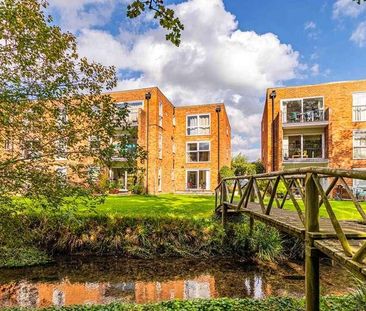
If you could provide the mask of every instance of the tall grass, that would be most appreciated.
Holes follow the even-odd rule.
[[[224,256],[257,257],[263,260],[276,260],[282,251],[281,239],[277,231],[258,223],[254,232],[251,236],[246,219],[228,224],[225,230],[216,219],[195,219],[168,217],[120,217],[104,215],[90,215],[86,217],[76,217],[66,214],[39,214],[28,214],[21,227],[17,227],[18,234],[23,235],[25,244],[36,247],[50,254],[61,254],[66,255],[81,254],[116,255],[141,258],[170,257],[197,257]],[[13,227],[8,222],[8,228]]]

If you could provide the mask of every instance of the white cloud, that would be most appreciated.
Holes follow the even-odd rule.
[[[319,64],[313,64],[315,65],[311,66],[310,70],[312,75],[315,76],[319,75],[320,71],[320,68]]]
[[[100,30],[83,29],[78,38],[80,54],[108,65],[115,65],[118,70],[133,70],[141,73],[139,77],[120,79],[117,89],[127,89],[157,85],[177,105],[225,101],[233,130],[234,142],[240,138],[248,143],[242,144],[233,144],[234,153],[241,152],[253,159],[259,158],[259,143],[261,116],[263,108],[263,97],[267,87],[280,85],[285,81],[298,77],[307,66],[300,63],[299,53],[288,44],[282,43],[274,33],[257,34],[253,31],[244,31],[239,29],[235,16],[226,10],[222,0],[191,0],[172,6],[185,25],[181,46],[177,48],[165,40],[165,31],[159,28],[149,30],[143,33],[129,33],[124,30],[117,37]]]
[[[356,17],[366,10],[365,6],[357,4],[356,1],[350,0],[338,0],[334,3],[333,8],[333,16],[334,18],[345,17]]]
[[[366,45],[366,22],[361,22],[351,35],[350,40],[352,41],[360,47],[362,47]]]
[[[312,21],[307,21],[309,22],[306,22],[304,26],[304,30],[311,30],[316,29],[316,23]]]
[[[52,0],[49,4],[49,9],[51,13],[57,13],[60,19],[59,22],[62,28],[75,32],[81,29],[93,26],[99,26],[103,25],[109,21],[117,2],[116,0]]]

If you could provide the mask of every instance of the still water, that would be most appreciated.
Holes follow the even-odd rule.
[[[179,259],[161,260],[142,260],[107,258],[78,258],[60,259],[54,264],[48,266],[18,269],[0,269],[0,307],[12,306],[35,307],[57,306],[79,304],[107,304],[113,302],[148,303],[172,299],[187,299],[225,297],[240,298],[245,297],[264,298],[270,296],[289,296],[300,297],[304,295],[303,266],[293,263],[283,264],[279,266],[271,265],[263,267],[252,265],[231,259],[220,259],[208,261],[197,259],[183,260]],[[322,294],[331,295],[341,295],[352,291],[352,278],[349,273],[341,268],[323,264],[321,268]]]

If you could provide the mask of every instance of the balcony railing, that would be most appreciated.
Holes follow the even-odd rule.
[[[317,110],[313,110],[302,112],[292,112],[284,113],[283,116],[283,123],[308,123],[313,122],[326,121],[326,114],[324,110],[322,109],[315,109]]]
[[[323,151],[322,148],[307,148],[301,152],[299,149],[293,149],[289,148],[291,149],[283,149],[283,161],[294,162],[300,161],[303,162],[309,162],[326,161],[327,159],[322,156]]]

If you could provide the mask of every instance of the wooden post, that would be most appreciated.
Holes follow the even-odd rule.
[[[226,206],[227,198],[227,189],[226,185],[224,181],[222,181],[222,194],[221,192],[222,198],[222,224],[225,228],[226,225],[227,215],[227,204]]]
[[[308,232],[319,232],[319,195],[311,173],[307,173],[305,187],[305,211],[306,215],[305,226],[306,230],[305,235],[305,279],[306,301],[306,311],[316,311],[320,309],[320,298],[319,275],[319,255],[318,251],[314,246],[313,241]]]

